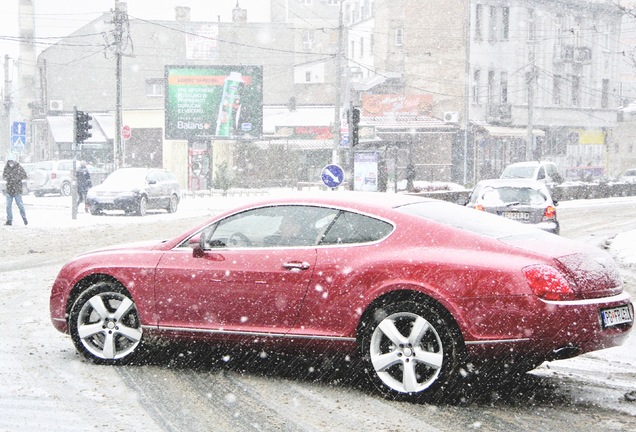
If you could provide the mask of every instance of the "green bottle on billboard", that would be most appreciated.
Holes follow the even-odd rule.
[[[236,124],[240,113],[240,94],[244,82],[241,73],[233,71],[225,80],[217,118],[216,129],[216,136],[228,137],[232,135],[236,128]]]

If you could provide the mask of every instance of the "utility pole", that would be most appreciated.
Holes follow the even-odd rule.
[[[341,122],[340,115],[341,95],[340,95],[342,84],[342,59],[344,31],[343,18],[343,0],[340,0],[339,13],[338,36],[338,44],[335,61],[335,91],[334,114],[334,146],[332,156],[332,164],[338,164],[339,158],[339,151],[341,135]]]
[[[463,184],[466,185],[468,181],[468,157],[469,135],[469,118],[470,96],[471,67],[470,62],[471,26],[470,27],[471,9],[471,0],[466,0],[465,23],[465,85],[464,89],[465,93],[464,98],[464,118],[463,163]],[[476,184],[476,152],[473,150],[473,184]]]
[[[1,120],[0,125],[0,157],[4,157],[11,149],[11,145],[9,133],[9,130],[11,118],[11,108],[12,104],[11,97],[11,83],[9,75],[10,69],[10,59],[9,55],[5,55],[4,60],[4,95],[2,115],[0,117]]]
[[[114,16],[113,21],[115,25],[115,34],[114,32],[115,44],[116,74],[116,98],[115,121],[115,150],[114,169],[124,166],[124,150],[122,144],[122,139],[121,135],[122,125],[121,113],[122,109],[122,62],[123,40],[123,28],[124,22],[128,19],[126,10],[121,9],[121,3],[117,0],[115,0],[115,8],[113,12]]]
[[[527,94],[528,104],[527,139],[525,157],[527,161],[533,160],[533,146],[534,142],[533,131],[533,120],[534,98],[534,85],[536,78],[535,55],[535,28],[534,17],[533,15],[529,21],[530,30],[528,43],[529,69],[527,76],[528,93]]]

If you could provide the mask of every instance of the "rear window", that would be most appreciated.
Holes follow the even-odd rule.
[[[438,223],[493,238],[500,238],[514,235],[530,233],[541,235],[542,231],[533,227],[489,213],[451,203],[440,201],[431,201],[404,205],[394,209],[398,211],[431,220]]]
[[[516,203],[534,205],[544,204],[548,198],[541,191],[531,188],[505,187],[495,188],[486,186],[482,191],[478,199],[484,203],[495,204],[495,205],[500,204]]]
[[[505,169],[501,177],[502,178],[534,178],[535,171],[537,166],[510,166]]]

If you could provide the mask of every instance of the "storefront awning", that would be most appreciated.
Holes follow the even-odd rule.
[[[72,143],[74,140],[73,132],[74,134],[74,120],[72,115],[63,115],[59,116],[46,116],[52,138],[57,144],[64,143]],[[89,122],[93,128],[89,131],[93,135],[84,142],[87,144],[102,144],[107,142],[106,138],[101,128],[94,118]]]
[[[526,128],[519,128],[498,126],[486,125],[480,125],[480,127],[487,131],[491,137],[501,137],[526,138],[528,134]],[[538,129],[533,129],[533,136],[545,136],[545,131]]]

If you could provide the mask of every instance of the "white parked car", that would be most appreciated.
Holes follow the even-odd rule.
[[[619,180],[620,182],[631,183],[636,183],[636,168],[634,169],[629,169],[625,171],[625,173],[620,176]]]
[[[555,163],[546,161],[528,161],[526,162],[513,163],[505,168],[500,178],[503,179],[510,179],[521,178],[537,180],[546,184],[557,184],[562,182],[564,178],[560,175]]]
[[[34,195],[40,197],[46,194],[58,194],[64,196],[71,196],[71,189],[73,170],[73,159],[66,159],[60,160],[40,161],[35,163],[31,174],[33,191]],[[80,167],[80,162],[76,161],[76,166]]]

